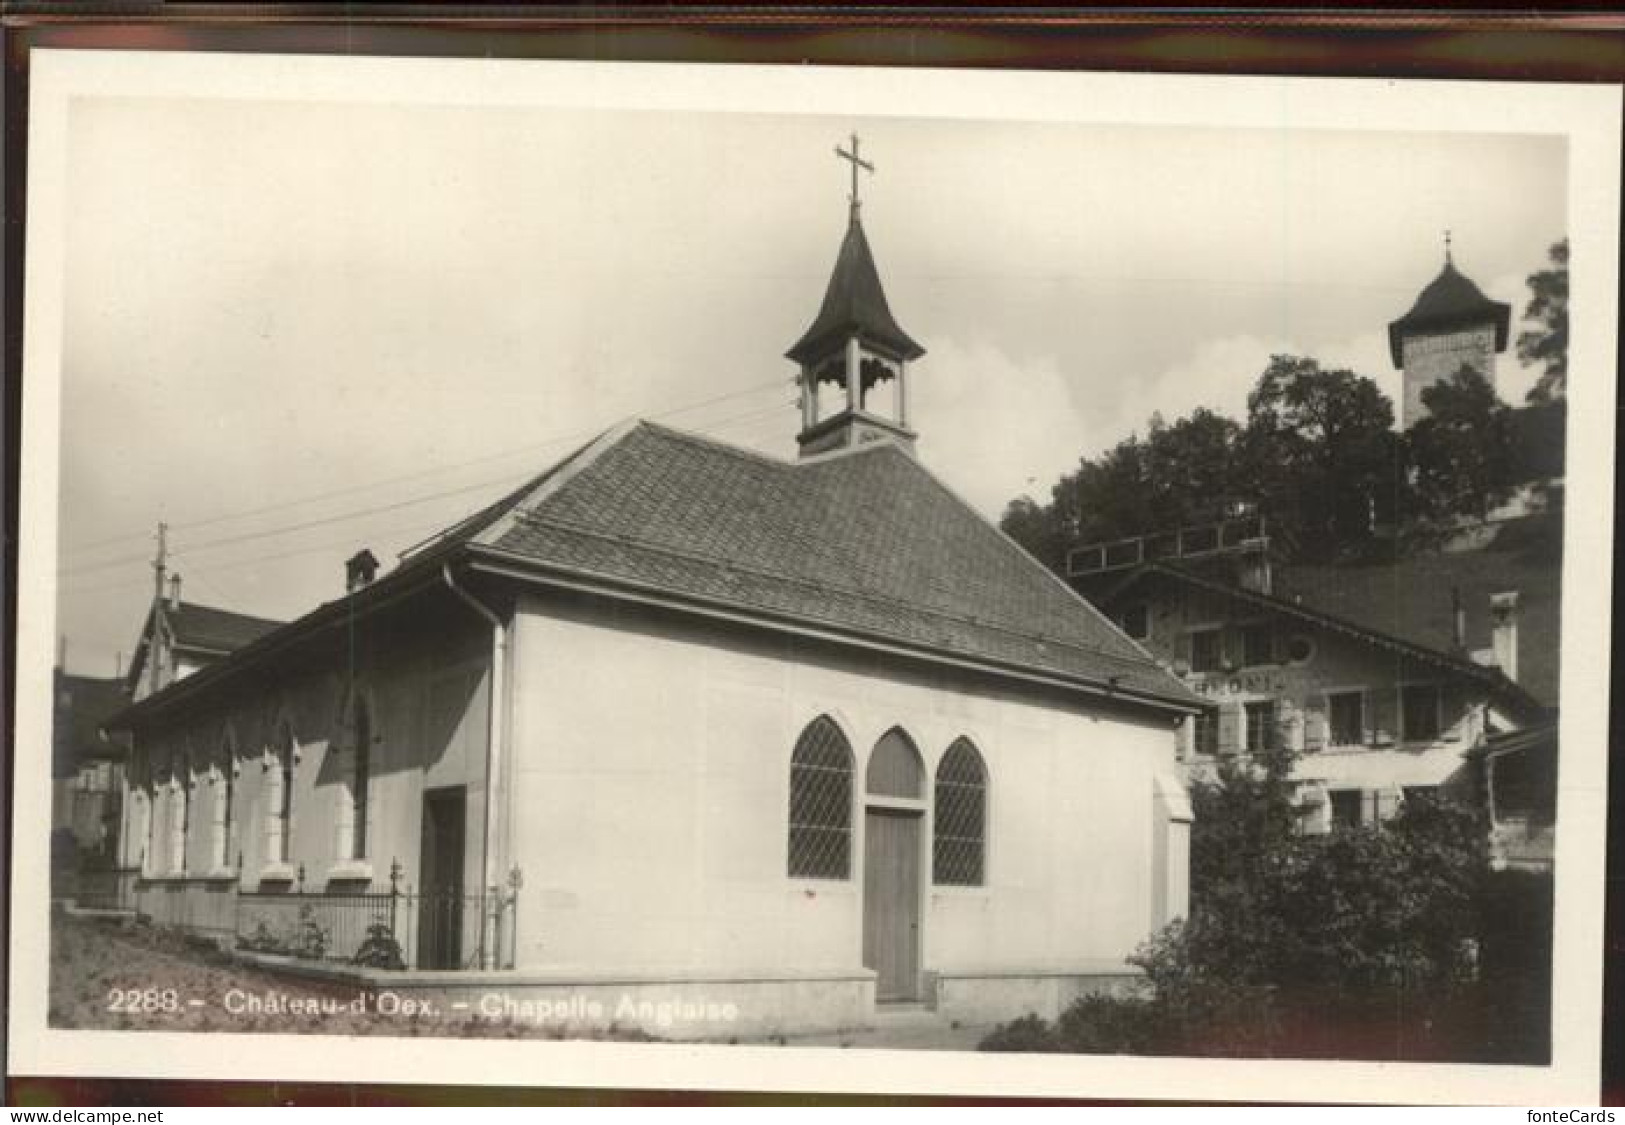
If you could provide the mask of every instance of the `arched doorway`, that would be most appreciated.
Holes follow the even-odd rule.
[[[871,754],[866,776],[863,963],[877,973],[876,998],[878,1002],[913,1001],[920,995],[922,825],[926,808],[923,764],[914,743],[896,727],[879,739]]]

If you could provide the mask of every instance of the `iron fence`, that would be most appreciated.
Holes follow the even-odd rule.
[[[286,891],[239,891],[236,897],[236,943],[239,948],[312,960],[357,964],[386,969],[461,969],[481,967],[511,968],[515,965],[519,876],[515,870],[505,887],[494,887],[485,895],[454,889],[418,889],[403,887],[399,863],[391,863],[389,889],[378,891],[303,890],[303,870],[294,889]]]
[[[309,960],[355,961],[364,944],[380,925],[384,933],[393,934],[392,912],[396,897],[386,892],[239,892],[237,896],[236,943],[239,948],[260,952],[283,954]]]

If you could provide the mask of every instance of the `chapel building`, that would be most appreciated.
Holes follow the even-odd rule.
[[[790,349],[800,382],[799,457],[790,462],[644,421],[618,425],[407,556],[387,575],[353,574],[350,591],[138,702],[115,721],[134,743],[122,853],[142,868],[141,912],[279,963],[353,958],[369,924],[386,917],[406,968],[389,987],[489,991],[539,1004],[566,997],[602,998],[601,1021],[637,1027],[618,1000],[693,1002],[680,1021],[645,1028],[663,1036],[716,1037],[867,1026],[890,1004],[912,1004],[967,1023],[1060,1012],[1075,996],[1121,983],[1136,945],[1187,909],[1189,808],[1175,762],[1179,729],[1204,703],[1141,647],[940,482],[916,457],[908,385],[925,350],[901,328],[887,304],[855,194],[833,272],[812,325]]]

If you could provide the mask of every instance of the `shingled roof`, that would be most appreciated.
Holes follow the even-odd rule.
[[[273,654],[425,582],[447,565],[469,565],[537,584],[629,597],[769,628],[822,637],[1165,708],[1198,710],[1202,701],[1091,606],[892,442],[875,442],[818,458],[788,462],[646,422],[633,422],[612,430],[434,539],[381,579],[259,638],[241,651],[166,688],[117,716],[119,727],[248,670]]]
[[[637,423],[580,455],[580,463],[554,474],[475,537],[472,545],[514,559],[731,609],[779,622],[797,623],[983,664],[1022,669],[1186,704],[1195,697],[1103,617],[893,443],[876,441],[838,455],[790,463],[648,423]]]
[[[281,622],[185,601],[166,603],[164,618],[177,650],[221,656],[234,652],[278,628]],[[132,687],[142,676],[152,632],[152,608],[142,626],[137,648],[124,680],[127,689]]]
[[[1472,651],[1491,648],[1490,595],[1510,591],[1518,592],[1518,684],[1545,707],[1557,707],[1559,699],[1562,522],[1555,514],[1507,521],[1488,545],[1478,550],[1415,554],[1379,564],[1281,567],[1275,573],[1276,594],[1384,634],[1441,652],[1455,651],[1452,589],[1457,590],[1466,618],[1465,650]]]
[[[1495,327],[1495,349],[1500,352],[1506,348],[1509,328],[1510,305],[1488,299],[1474,282],[1459,272],[1448,258],[1441,273],[1423,289],[1410,310],[1389,325],[1389,338],[1392,361],[1396,368],[1403,365],[1403,340],[1405,336],[1428,331],[1442,331],[1490,321]]]
[[[178,647],[224,653],[234,651],[276,628],[282,622],[184,601],[165,613]]]
[[[1287,616],[1440,667],[1478,683],[1523,712],[1538,712],[1554,704],[1541,699],[1524,684],[1511,681],[1496,667],[1480,664],[1448,642],[1439,645],[1431,630],[1413,630],[1411,636],[1398,627],[1395,619],[1403,614],[1388,584],[1396,582],[1393,571],[1374,567],[1364,575],[1366,581],[1342,582],[1343,568],[1300,568],[1288,579],[1277,575],[1273,592],[1265,593],[1167,561],[1148,563],[1129,572],[1108,592],[1098,595],[1101,604],[1113,608],[1137,585],[1160,578],[1184,584]],[[1449,586],[1444,589],[1445,605],[1449,608]]]
[[[852,335],[903,360],[912,360],[926,353],[898,324],[890,310],[858,212],[854,206],[822,304],[814,322],[786,355],[796,363],[809,364],[822,358]]]

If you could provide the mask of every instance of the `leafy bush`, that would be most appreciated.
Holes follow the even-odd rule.
[[[236,943],[238,948],[256,952],[268,953],[310,960],[321,960],[326,956],[331,940],[329,931],[318,923],[313,906],[301,905],[297,920],[281,933],[274,931],[265,919],[258,919],[254,928],[247,936],[239,936]]]
[[[352,960],[356,965],[389,970],[402,970],[406,968],[402,949],[387,923],[381,921],[370,924],[365,937]]]
[[[1414,796],[1382,827],[1338,828],[1324,835],[1301,834],[1292,792],[1290,755],[1280,754],[1256,767],[1225,761],[1212,781],[1193,783],[1192,914],[1154,934],[1128,960],[1146,974],[1144,992],[1120,997],[1086,996],[1050,1024],[1033,1016],[999,1027],[983,1044],[985,1049],[1200,1055],[1540,1059],[1547,1011],[1532,957],[1503,973],[1501,950],[1540,946],[1536,941],[1504,936],[1503,903],[1528,903],[1518,930],[1549,934],[1549,905],[1537,887],[1493,890],[1485,823],[1477,809],[1448,799]],[[1486,1013],[1507,1013],[1493,1033],[1486,1029]]]
[[[1035,1014],[1029,1014],[997,1027],[980,1042],[979,1049],[992,1052],[1012,1052],[1029,1053],[1054,1052],[1062,1050],[1048,1023]]]
[[[294,956],[302,959],[319,960],[324,959],[330,940],[329,932],[316,921],[314,908],[307,904],[300,907],[298,924],[295,933],[292,951]]]

